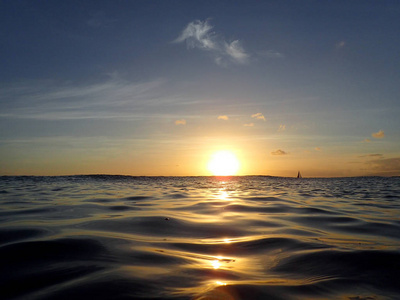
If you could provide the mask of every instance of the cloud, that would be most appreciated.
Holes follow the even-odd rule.
[[[369,139],[364,139],[363,142],[367,142],[368,143],[372,141]]]
[[[371,136],[375,138],[384,138],[385,136],[384,131],[382,130],[379,131],[375,133],[372,133]]]
[[[228,66],[230,62],[237,64],[246,64],[248,61],[250,56],[244,49],[239,40],[235,40],[229,43],[222,38],[218,36],[212,31],[213,27],[209,24],[208,20],[204,21],[196,20],[197,21],[190,22],[182,32],[180,36],[172,42],[179,43],[186,42],[188,48],[191,49],[195,48],[212,53],[215,63],[221,66]]]
[[[372,165],[371,166],[375,173],[383,175],[392,176],[398,176],[400,173],[400,157],[394,157],[396,158],[378,159],[372,160],[365,163]]]
[[[251,117],[256,119],[266,121],[266,120],[262,113],[257,113],[252,115],[251,116]]]
[[[175,123],[175,125],[186,125],[186,120],[184,119],[179,119],[181,120],[176,120]]]
[[[246,127],[253,127],[254,125],[254,123],[248,123],[243,125]]]
[[[382,158],[383,156],[383,154],[366,154],[368,155],[363,155],[359,156],[360,158],[369,157],[377,157]]]
[[[217,117],[219,118],[217,119],[221,120],[225,120],[225,121],[229,119],[229,117],[225,115],[221,115]]]
[[[278,129],[278,132],[282,132],[286,130],[286,126],[281,124]]]
[[[106,17],[105,13],[100,11],[95,12],[90,14],[90,18],[86,21],[86,23],[89,27],[97,29],[100,28],[106,28],[112,26],[117,20]]]
[[[343,41],[338,41],[340,42],[336,43],[335,47],[336,45],[336,49],[340,49],[344,47],[345,47],[346,43],[346,42],[342,40]]]
[[[171,115],[177,112],[171,107],[191,103],[184,97],[171,97],[164,90],[166,80],[160,79],[144,82],[130,82],[116,78],[110,78],[104,81],[95,83],[68,83],[50,80],[21,81],[14,84],[0,85],[0,117],[52,120],[81,119],[99,119],[120,118],[133,119],[142,118],[160,111],[154,109],[162,107],[171,111]]]
[[[321,151],[321,149],[322,148],[318,147],[313,148],[317,151]]]
[[[277,150],[272,152],[271,151],[271,155],[276,155],[280,156],[283,155],[287,155],[287,152],[284,151],[280,149]]]
[[[285,55],[279,52],[272,50],[269,50],[265,51],[261,51],[257,52],[258,55],[269,58],[284,58],[285,56]]]
[[[186,28],[182,31],[181,35],[173,42],[181,42],[186,41],[188,48],[199,48],[205,50],[209,50],[216,49],[216,44],[214,41],[214,36],[212,32],[210,32],[213,27],[209,25],[207,20],[203,22],[197,20],[188,24]]]
[[[230,57],[233,61],[238,63],[243,64],[247,63],[249,56],[244,50],[239,41],[237,39],[229,44],[227,43],[225,43],[225,50],[226,52]]]

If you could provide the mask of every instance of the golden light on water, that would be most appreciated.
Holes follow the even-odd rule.
[[[221,266],[221,264],[219,260],[213,260],[211,263],[212,267],[215,269],[219,269]]]
[[[240,166],[239,160],[233,152],[225,150],[219,151],[213,154],[208,164],[208,169],[212,175],[217,176],[229,176],[236,175],[239,170]]]

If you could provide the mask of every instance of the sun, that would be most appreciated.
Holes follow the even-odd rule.
[[[229,176],[236,175],[239,169],[240,165],[239,161],[236,156],[232,152],[224,150],[225,151],[219,151],[213,154],[209,162],[208,163],[208,170],[215,176]]]

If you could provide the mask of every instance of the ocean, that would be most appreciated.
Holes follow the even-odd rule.
[[[342,299],[355,300],[400,299],[400,177],[318,178],[283,178],[263,176],[229,177],[144,177],[92,175],[84,176],[35,177],[31,176],[0,176],[0,299],[229,299]]]

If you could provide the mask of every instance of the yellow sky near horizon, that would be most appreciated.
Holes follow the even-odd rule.
[[[350,148],[347,154],[339,151],[334,147],[328,149],[321,147],[278,147],[282,142],[278,139],[225,138],[199,138],[182,138],[178,144],[174,141],[166,141],[142,140],[139,145],[133,141],[121,145],[117,142],[93,149],[84,147],[70,148],[59,147],[57,151],[53,151],[51,146],[52,140],[47,141],[49,147],[44,147],[42,152],[32,151],[22,159],[18,159],[18,153],[1,166],[2,175],[66,175],[89,174],[115,174],[141,176],[207,176],[214,175],[208,168],[208,163],[215,153],[222,150],[230,151],[239,159],[240,167],[236,175],[265,175],[291,177],[296,176],[297,171],[301,171],[304,177],[341,177],[379,175],[388,176],[399,175],[389,167],[399,162],[395,159],[386,159],[380,154],[353,154]],[[363,148],[363,142],[358,142],[357,147]]]

